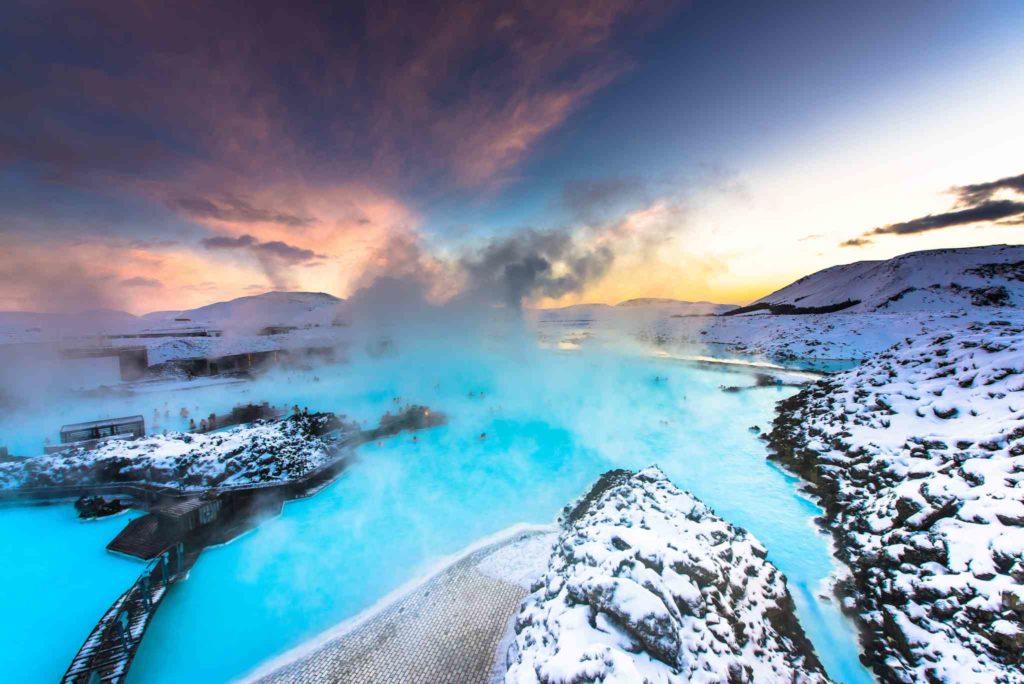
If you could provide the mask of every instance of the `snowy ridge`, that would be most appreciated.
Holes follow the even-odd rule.
[[[828,307],[851,303],[844,311],[853,312],[887,311],[892,312],[919,311],[944,311],[984,306],[1024,307],[1024,246],[995,245],[981,247],[931,250],[905,254],[885,261],[865,261],[831,267],[805,277],[756,301],[753,305],[788,305],[800,308]]]
[[[109,441],[90,451],[75,449],[53,454],[0,463],[0,489],[126,482],[177,486],[183,489],[203,489],[211,487],[285,481],[301,477],[334,458],[334,451],[320,435],[335,428],[357,429],[343,424],[331,414],[298,414],[280,420],[262,421],[212,433],[198,434],[173,432],[127,441]]]
[[[702,319],[670,319],[639,329],[638,338],[648,343],[689,346],[708,345],[731,354],[785,360],[836,359],[861,360],[885,350],[909,336],[960,326],[978,314],[973,312],[846,313],[799,315],[748,315]],[[985,314],[1001,319],[1024,320],[1024,309],[990,309]]]
[[[887,681],[1024,682],[1024,326],[996,321],[916,336],[863,363],[859,368],[824,379],[782,403],[770,438],[777,457],[811,482],[826,511],[825,521],[837,538],[837,550],[853,571],[845,607],[858,613],[863,623],[865,647],[876,671]]]
[[[292,292],[275,291],[257,295],[242,297],[189,310],[151,313],[142,317],[148,321],[157,323],[185,317],[191,322],[229,328],[242,327],[257,327],[269,325],[308,325],[315,324],[330,325],[332,318],[344,300],[325,293],[311,292]]]
[[[508,650],[506,683],[598,682],[613,683],[662,682],[823,682],[828,681],[795,617],[784,576],[766,560],[766,550],[748,534],[717,517],[697,499],[673,486],[659,469],[652,467],[635,474],[620,470],[605,473],[587,495],[563,512],[562,530],[545,573],[523,605],[515,623],[515,638]]]

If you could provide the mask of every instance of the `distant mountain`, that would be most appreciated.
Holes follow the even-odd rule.
[[[299,326],[316,324],[329,325],[337,314],[345,301],[323,292],[287,292],[275,291],[258,295],[246,296],[223,302],[218,302],[190,310],[153,312],[142,317],[149,323],[188,323],[232,328],[245,327],[261,327],[271,325],[292,325]]]
[[[590,303],[538,310],[539,320],[547,321],[556,320],[591,320],[605,316],[628,315],[632,311],[644,316],[651,315],[685,316],[690,315],[713,315],[734,309],[735,305],[713,303],[704,301],[694,302],[664,298],[637,298],[624,301],[616,305],[611,305],[600,303]]]
[[[735,308],[735,305],[727,304],[720,304],[704,301],[693,302],[668,298],[635,298],[618,303],[616,307],[633,308],[663,308],[674,309],[673,313],[696,315],[706,315],[720,313]]]
[[[4,312],[0,312],[0,335],[16,340],[53,336],[88,335],[111,331],[120,331],[133,329],[139,325],[140,319],[132,314],[123,311],[108,309],[95,309],[76,313]]]
[[[548,321],[555,320],[592,320],[596,317],[614,308],[607,304],[599,304],[579,304],[562,307],[534,310],[540,320]]]
[[[788,313],[948,311],[982,306],[1024,307],[1024,246],[995,245],[980,247],[931,250],[910,253],[882,261],[864,261],[831,267],[805,277],[730,314],[761,313]]]

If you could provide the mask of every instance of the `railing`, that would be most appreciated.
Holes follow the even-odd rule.
[[[93,629],[69,667],[61,681],[65,684],[99,684],[103,682],[118,683],[123,681],[150,621],[165,594],[167,587],[181,576],[185,568],[184,544],[179,543],[149,563],[134,584],[116,600]]]

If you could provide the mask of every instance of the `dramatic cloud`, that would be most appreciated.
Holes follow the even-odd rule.
[[[208,249],[212,249],[216,250],[223,249],[233,249],[249,247],[257,244],[257,240],[251,235],[245,234],[237,237],[223,236],[217,236],[201,240],[202,245]]]
[[[294,227],[304,227],[315,223],[315,219],[255,207],[246,201],[235,197],[224,197],[215,201],[204,197],[178,197],[167,202],[171,207],[182,211],[194,218],[202,220],[211,220],[232,223],[272,223]]]
[[[950,211],[938,214],[932,214],[906,221],[879,227],[865,233],[860,237],[841,242],[842,247],[863,246],[872,242],[870,236],[885,235],[911,235],[955,226],[991,222],[1001,225],[1015,225],[1024,219],[1024,199],[994,199],[1002,191],[1024,197],[1024,174],[988,182],[954,187],[949,191],[958,197],[955,207]]]
[[[124,310],[140,313],[173,307],[184,308],[210,303],[212,294],[228,297],[241,295],[243,285],[260,276],[262,269],[258,264],[249,267],[232,263],[216,263],[217,284],[208,282],[212,264],[199,253],[184,247],[174,248],[163,247],[151,252],[126,243],[89,241],[71,242],[40,241],[13,235],[5,235],[0,253],[0,310],[73,312],[101,308]]]
[[[258,174],[262,180],[298,173],[316,181],[434,179],[469,185],[485,183],[514,166],[543,138],[631,64],[621,47],[627,38],[650,30],[674,3],[668,0],[537,3],[472,2],[346,3],[292,3],[284,13],[278,3],[203,3],[171,7],[130,4],[116,6],[84,0],[61,5],[31,4],[18,9],[6,24],[37,29],[4,36],[13,53],[34,56],[9,62],[0,79],[6,110],[20,126],[0,128],[0,158],[30,163],[54,181],[79,182],[117,177],[133,183],[154,182],[187,190],[167,195],[175,209],[208,219],[305,225],[308,216],[261,207],[242,199],[246,189],[184,182],[205,171],[215,176]],[[98,133],[94,123],[99,116],[108,122]]]
[[[128,278],[120,280],[120,284],[125,287],[159,288],[163,286],[162,282],[156,279],[137,276],[135,277]]]
[[[469,277],[469,292],[493,294],[500,302],[517,307],[526,298],[540,297],[558,298],[570,293],[579,292],[588,284],[606,274],[614,260],[614,252],[606,245],[581,244],[565,231],[541,232],[529,230],[509,238],[491,243],[479,252],[463,258],[460,264]]]
[[[1024,202],[1005,200],[985,201],[975,206],[965,209],[947,212],[942,214],[930,215],[904,222],[889,225],[875,229],[869,233],[873,235],[892,234],[903,235],[924,232],[959,225],[963,225],[996,220],[1018,215],[1024,213]]]
[[[0,24],[0,52],[8,58],[0,75],[0,159],[20,183],[76,198],[47,205],[66,208],[64,220],[39,222],[44,236],[57,236],[57,225],[69,225],[79,240],[109,235],[112,215],[120,219],[119,235],[140,252],[193,250],[190,268],[203,261],[207,269],[226,262],[250,272],[245,282],[254,283],[262,271],[276,288],[296,285],[348,294],[383,246],[418,234],[424,224],[410,207],[450,194],[493,191],[516,178],[517,167],[600,91],[633,66],[629,49],[675,7],[674,0],[621,0],[507,3],[493,0],[472,3],[414,2],[289,3],[227,1],[176,6],[73,0],[69,3],[15,3]],[[161,275],[168,297],[187,286],[177,278]],[[86,227],[76,202],[102,215]],[[129,286],[140,302],[153,288]],[[250,259],[223,260],[226,250],[236,250]]]
[[[990,182],[956,187],[950,190],[959,197],[960,206],[974,206],[991,199],[998,192],[1002,190],[1008,190],[1024,195],[1024,174],[1013,177],[1009,177]]]
[[[248,248],[259,254],[269,255],[290,263],[299,263],[325,257],[311,250],[301,248],[279,241],[260,242],[250,234],[244,234],[236,237],[222,236],[215,236],[201,240],[201,244],[208,249],[215,250],[237,249]]]
[[[243,249],[256,257],[268,279],[279,289],[292,289],[294,285],[289,268],[296,265],[303,264],[326,258],[312,250],[298,247],[278,240],[262,242],[247,233],[236,237],[224,236],[215,236],[201,240],[201,244],[208,250],[230,250]]]
[[[305,262],[324,257],[317,254],[312,250],[299,248],[280,241],[272,241],[257,244],[253,247],[257,252],[275,257],[289,263],[298,263]]]

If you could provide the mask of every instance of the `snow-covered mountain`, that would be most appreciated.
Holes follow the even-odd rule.
[[[341,310],[344,300],[322,292],[288,292],[274,291],[258,295],[242,297],[223,302],[218,302],[190,310],[153,312],[142,317],[149,323],[174,322],[235,328],[240,327],[259,327],[271,325],[330,325]]]
[[[350,316],[346,301],[325,293],[313,292],[283,292],[275,291],[211,304],[190,310],[159,311],[138,316],[122,311],[104,309],[73,313],[0,312],[0,343],[53,341],[83,336],[137,333],[192,328],[199,326],[242,332],[255,332],[266,326],[330,326],[335,323],[348,323]]]
[[[910,253],[883,261],[864,261],[831,267],[802,278],[787,286],[760,299],[744,309],[752,312],[793,313],[841,311],[853,313],[868,312],[945,311],[983,306],[1024,307],[1024,246],[994,245],[979,247],[931,250]]]

